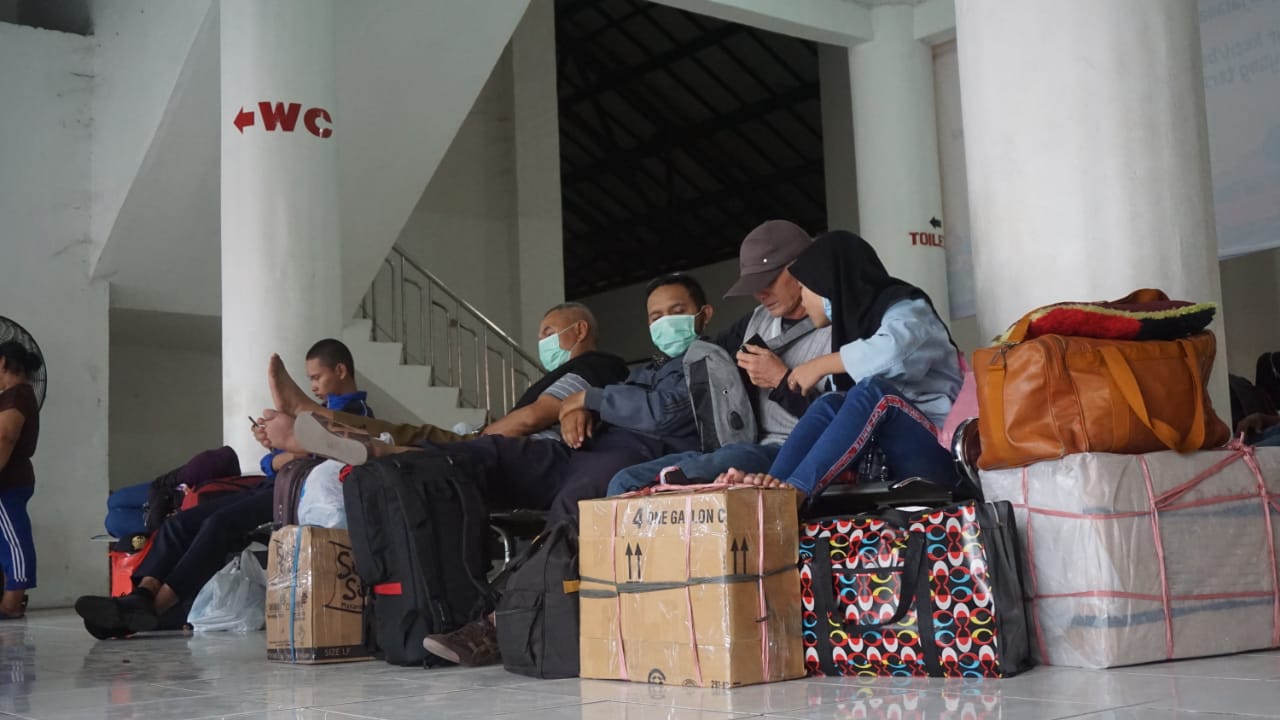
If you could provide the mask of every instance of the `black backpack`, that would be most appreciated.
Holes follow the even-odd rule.
[[[504,666],[510,672],[542,679],[574,678],[579,675],[578,533],[575,522],[562,522],[544,531],[504,573],[509,573],[496,613],[497,636]]]
[[[448,633],[490,612],[494,603],[486,579],[489,562],[487,556],[488,520],[477,466],[464,456],[454,456],[439,447],[377,459],[351,469],[344,482],[344,499],[356,569],[365,588],[365,644],[372,653],[395,665],[422,665],[440,662],[423,648],[425,635]]]
[[[722,347],[707,341],[695,340],[682,357],[693,412],[703,453],[711,452],[725,445],[758,442],[758,430],[750,394],[743,383],[742,374],[735,361]]]

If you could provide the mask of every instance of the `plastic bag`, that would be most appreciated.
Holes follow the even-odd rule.
[[[203,586],[195,599],[188,617],[188,622],[196,632],[208,632],[225,631],[245,633],[261,630],[265,625],[266,585],[267,580],[265,572],[251,551],[246,549],[241,555],[230,562]]]
[[[307,477],[299,503],[297,516],[299,525],[309,525],[335,529],[348,529],[343,494],[343,488],[338,476],[344,465],[340,461],[328,460],[314,468]]]

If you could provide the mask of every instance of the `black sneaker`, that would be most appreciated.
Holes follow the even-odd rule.
[[[122,630],[129,634],[155,630],[158,625],[158,617],[154,610],[153,597],[149,592],[139,589],[127,595],[117,598],[102,596],[83,596],[77,599],[74,607],[77,614],[88,623],[97,628],[114,632]]]
[[[475,667],[493,664],[502,661],[495,626],[489,623],[486,617],[467,624],[452,633],[440,635],[428,635],[423,642],[424,648],[433,655],[462,666]]]
[[[103,640],[127,637],[130,633],[126,628],[105,628],[97,626],[86,620],[84,622],[85,629],[95,638],[99,640]]]

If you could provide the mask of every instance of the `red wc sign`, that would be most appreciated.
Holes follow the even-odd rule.
[[[246,127],[256,126],[256,114],[261,116],[263,130],[267,132],[294,132],[300,116],[305,130],[318,138],[327,139],[333,135],[331,114],[325,108],[314,107],[308,108],[304,111],[300,103],[291,103],[260,101],[257,107],[257,114],[252,110],[247,110],[242,106],[233,120],[233,124],[242,135]]]

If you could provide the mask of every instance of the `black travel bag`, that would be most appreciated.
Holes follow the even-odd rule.
[[[493,597],[486,580],[489,563],[487,558],[488,520],[478,467],[464,455],[435,447],[374,460],[352,468],[344,481],[344,497],[354,559],[366,593],[365,618],[365,644],[376,655],[395,665],[432,665],[441,662],[422,647],[426,635],[448,633],[493,610]]]

